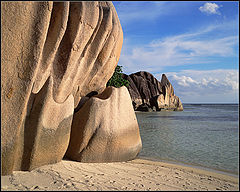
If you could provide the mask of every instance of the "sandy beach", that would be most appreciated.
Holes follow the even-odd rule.
[[[29,190],[33,191],[38,190],[76,191],[87,190],[96,191],[100,191],[104,190],[111,191],[129,190],[148,191],[146,190],[155,191],[169,190],[184,191],[188,190],[193,191],[204,191],[208,190],[215,191],[239,191],[239,182],[237,177],[187,166],[178,165],[169,163],[152,161],[138,158],[131,161],[124,162],[104,163],[81,163],[67,160],[63,160],[56,164],[44,166],[31,171],[32,172],[15,171],[12,175],[5,176],[1,176],[1,191],[20,190]]]

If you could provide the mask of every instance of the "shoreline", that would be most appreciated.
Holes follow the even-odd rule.
[[[42,166],[29,172],[20,171],[16,171],[11,175],[5,176],[1,176],[1,191],[18,190],[47,190],[45,191],[55,190],[59,191],[64,190],[111,190],[136,190],[140,191],[155,190],[181,190],[189,190],[193,191],[214,190],[239,191],[239,181],[237,177],[192,167],[159,161],[146,160],[138,156],[136,159],[124,162],[100,163],[83,163],[67,160],[63,160],[56,164]]]
[[[217,177],[226,179],[230,181],[234,181],[234,182],[238,183],[239,179],[239,175],[235,174],[225,171],[215,169],[201,166],[199,166],[192,164],[184,163],[175,161],[165,160],[160,160],[149,157],[140,157],[135,160],[143,161],[145,160],[149,162],[153,162],[156,164],[163,164],[166,166],[172,167],[189,170],[189,171],[204,174],[209,175],[213,175]]]
[[[174,158],[169,158],[167,153],[165,152],[160,158],[158,155],[155,151],[151,153],[148,151],[145,152],[147,153],[141,153],[140,151],[139,158],[143,158],[149,160],[156,161],[160,161],[173,163],[179,165],[188,166],[215,172],[223,174],[226,174],[234,177],[238,177],[239,175],[239,167],[238,161],[234,160],[229,165],[228,158],[224,156],[225,157],[222,162],[217,159],[214,160],[205,156],[205,162],[203,158],[201,161],[201,157],[202,156],[206,154],[200,154],[200,156],[196,155],[194,160],[187,158],[182,158],[176,155]],[[141,123],[145,123],[145,119],[148,113],[149,115],[148,119],[154,119],[154,126],[158,125],[157,124],[155,120],[156,118],[151,118],[155,114],[160,119],[164,116],[168,116],[170,120],[168,121],[174,120],[172,121],[176,120],[176,124],[180,122],[181,124],[183,121],[183,125],[185,125],[185,121],[184,118],[175,118],[176,113],[168,115],[163,110],[163,114],[165,115],[161,115],[162,111],[153,112],[149,112],[135,111],[136,116],[144,119],[139,122],[138,120],[140,130],[140,134],[142,130],[144,133],[148,131],[149,128],[149,132],[153,135],[151,131],[154,129],[150,126],[144,124],[143,128],[141,128]],[[191,105],[227,105],[240,105],[237,103],[184,103],[182,104]],[[191,114],[194,112],[192,109],[199,109],[197,108],[192,108],[189,106],[188,110],[189,114],[186,113],[182,115],[185,116],[195,116]],[[147,138],[145,138],[144,142],[146,141],[145,151],[149,146],[151,147],[152,146],[148,144],[152,141]],[[177,126],[172,126],[168,130],[172,130],[173,127],[177,130],[179,130]],[[163,122],[167,122],[164,120],[167,118],[163,118]],[[146,114],[146,116],[140,115],[141,114]],[[142,139],[142,141],[145,135],[143,134]],[[159,130],[161,130],[160,124],[159,126]],[[160,142],[156,142],[156,144],[162,143]],[[137,114],[139,115],[141,116],[137,116]],[[211,150],[215,150],[213,149],[211,148]],[[231,157],[230,155],[227,156]],[[158,153],[160,153],[159,150]],[[231,120],[234,121],[236,120]],[[163,124],[164,125],[167,123]],[[195,128],[197,127],[196,125]],[[147,131],[144,130],[146,129]],[[181,117],[181,113],[180,116]]]
[[[190,167],[202,170],[205,170],[211,172],[215,172],[221,174],[230,176],[238,178],[239,176],[239,174],[226,170],[223,170],[215,168],[208,167],[200,165],[193,164],[179,161],[175,160],[177,161],[167,159],[155,158],[153,157],[139,156],[138,155],[137,159],[150,160],[148,161],[160,162],[167,163],[171,164],[178,165],[186,167]]]

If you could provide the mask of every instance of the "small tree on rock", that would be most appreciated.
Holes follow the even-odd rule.
[[[129,81],[122,78],[122,66],[117,65],[114,72],[112,76],[107,83],[107,87],[109,86],[113,86],[117,88],[124,86],[128,87],[129,85]]]

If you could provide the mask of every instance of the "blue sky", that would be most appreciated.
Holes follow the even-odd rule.
[[[118,65],[123,66],[123,72],[129,74],[141,71],[147,71],[153,74],[157,79],[161,80],[161,76],[164,72],[172,84],[176,95],[179,96],[183,103],[239,103],[239,80],[238,76],[239,72],[239,5],[237,1],[153,1],[112,1],[115,7],[123,30],[124,39],[121,54]]]

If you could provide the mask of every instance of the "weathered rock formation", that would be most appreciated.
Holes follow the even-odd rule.
[[[94,93],[101,93],[105,88],[106,83],[112,75],[119,59],[123,37],[122,29],[115,9],[111,2],[98,2],[94,1],[84,2],[33,2],[20,1],[12,2],[1,2],[2,37],[1,42],[1,116],[1,145],[2,175],[11,174],[13,170],[31,170],[42,165],[59,162],[63,157],[69,144],[72,121],[76,119],[74,111],[82,97]],[[110,121],[115,121],[111,118],[113,108],[107,113]]]
[[[158,96],[157,99],[157,105],[159,109],[165,109],[172,110],[181,111],[183,110],[183,106],[179,98],[179,97],[174,94],[174,90],[171,84],[167,78],[165,74],[162,74],[161,84],[162,86],[163,94]]]
[[[184,109],[181,102],[179,98],[174,94],[174,90],[171,84],[164,73],[162,76],[161,82],[160,82],[151,74],[147,72],[141,71],[140,72],[134,73],[129,75],[123,74],[123,78],[129,81],[130,82],[128,88],[131,97],[134,110],[141,111],[149,111],[172,110],[176,110],[180,111]]]
[[[66,155],[69,159],[85,162],[101,162],[124,161],[135,158],[140,151],[142,146],[138,124],[127,88],[124,86],[120,88],[108,87],[100,94],[94,96],[87,100],[84,104],[74,116],[73,121],[70,141]]]

